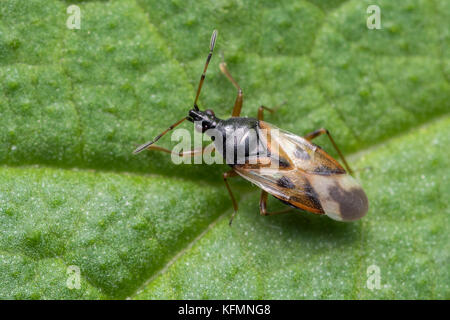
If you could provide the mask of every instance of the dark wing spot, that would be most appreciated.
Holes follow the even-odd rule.
[[[295,202],[301,203],[310,208],[315,209],[320,213],[324,213],[324,211],[320,202],[317,194],[314,189],[311,185],[308,180],[305,179],[304,183],[301,188],[303,189],[304,196],[292,196],[291,199]]]
[[[281,187],[289,189],[293,189],[295,188],[295,184],[288,178],[286,176],[282,176],[277,182],[277,185]]]
[[[321,165],[316,168],[315,167],[314,173],[316,173],[320,175],[326,175],[341,174],[345,174],[346,172],[346,171],[340,168],[336,167],[332,168],[328,166],[324,165]]]
[[[297,146],[295,151],[294,152],[294,156],[302,160],[310,160],[310,155],[303,149],[298,146]]]
[[[353,188],[347,191],[336,184],[328,190],[331,198],[339,204],[340,214],[345,221],[349,221],[358,219],[364,216],[368,210],[368,200],[366,195],[364,191],[360,188]]]
[[[289,161],[282,157],[277,157],[273,156],[272,155],[271,160],[272,165],[278,165],[278,168],[282,169],[286,169],[291,168],[291,163],[290,165]]]
[[[289,161],[288,161],[282,157],[279,157],[278,162],[279,160],[279,167],[282,168],[289,168],[290,166],[290,165]]]

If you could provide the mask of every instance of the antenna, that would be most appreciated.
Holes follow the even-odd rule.
[[[199,109],[197,104],[198,100],[203,84],[204,80],[206,76],[206,72],[213,53],[214,48],[217,36],[217,30],[214,30],[211,37],[210,44],[210,51],[206,60],[206,61],[203,72],[200,79],[196,95],[194,102],[194,109],[198,111]]]
[[[160,134],[154,139],[153,140],[142,145],[137,148],[133,151],[133,154],[137,154],[146,149],[157,141],[164,135],[169,131],[171,130],[180,124],[185,120],[188,118],[186,117],[185,117],[173,124],[167,129]]]
[[[211,37],[210,44],[210,51],[206,60],[203,72],[201,76],[196,96],[194,103],[194,109],[198,111],[199,109],[197,103],[201,90],[206,74],[207,69],[212,56],[217,36],[217,30],[214,30]],[[134,150],[133,154],[137,154],[146,149],[157,141],[168,132],[180,124],[185,120],[190,117],[185,117],[173,124],[168,128],[151,141],[144,144],[140,146]]]

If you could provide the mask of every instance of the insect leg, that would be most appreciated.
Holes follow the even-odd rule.
[[[288,212],[289,211],[293,210],[293,208],[287,208],[279,211],[273,212],[268,212],[267,209],[267,200],[268,194],[266,191],[262,190],[261,194],[260,203],[260,214],[264,216],[270,215],[274,215]]]
[[[227,180],[228,178],[237,176],[238,175],[234,170],[230,170],[230,171],[223,173],[223,178],[229,194],[233,204],[234,212],[229,222],[230,227],[231,225],[233,220],[238,210],[238,205],[235,199]]]
[[[261,105],[258,109],[258,115],[257,119],[260,120],[264,120],[264,110],[271,112],[269,113],[274,113],[275,110],[267,107],[263,105]]]
[[[321,128],[310,133],[303,137],[307,140],[310,141],[315,138],[326,133],[329,138],[332,144],[338,153],[344,164],[347,170],[350,174],[353,174],[353,171],[349,166],[345,158],[335,142],[331,135],[327,129]]]
[[[264,120],[264,110],[271,112],[269,113],[274,113],[279,107],[286,103],[286,101],[285,101],[273,108],[269,108],[263,105],[261,105],[258,109],[258,115],[257,119],[260,120]]]
[[[226,62],[222,61],[219,66],[221,71],[230,81],[236,88],[238,91],[234,106],[232,113],[232,117],[239,117],[240,115],[243,103],[243,94],[242,90],[239,85],[234,79],[231,75],[226,66]],[[222,58],[223,60],[223,55]]]

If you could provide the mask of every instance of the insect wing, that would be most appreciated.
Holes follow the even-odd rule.
[[[269,147],[276,148],[275,153],[278,153],[282,158],[284,157],[295,167],[301,171],[316,174],[327,175],[342,174],[346,173],[345,169],[334,159],[318,146],[299,136],[284,130],[282,130],[272,125],[262,121],[260,121],[260,125],[263,130],[266,130],[269,137]]]
[[[295,170],[281,170],[264,167],[259,169],[246,167],[244,165],[234,166],[235,171],[241,176],[282,201],[287,202],[298,208],[319,214],[325,214],[317,194],[304,176],[297,174]]]
[[[270,124],[260,121],[261,128],[267,130],[268,148],[271,152],[270,161],[266,160],[264,165],[257,166],[248,164],[235,166],[235,171],[243,177],[274,196],[299,208],[319,214],[325,214],[333,219],[341,221],[349,221],[356,220],[365,215],[368,209],[368,202],[367,197],[360,185],[353,177],[347,174],[340,164],[319,147],[305,139],[286,131],[277,128]],[[282,166],[273,165],[275,161],[287,164]]]

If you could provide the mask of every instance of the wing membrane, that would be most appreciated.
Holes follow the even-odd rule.
[[[346,172],[344,168],[334,159],[318,146],[301,137],[289,132],[280,129],[272,125],[262,121],[260,121],[260,125],[263,130],[266,130],[269,137],[270,145],[277,148],[280,155],[288,158],[295,168],[301,171],[316,174],[324,175],[345,174]]]
[[[234,166],[235,171],[241,176],[277,198],[305,210],[320,214],[326,213],[320,200],[322,195],[316,190],[322,190],[321,185],[325,181],[319,177],[328,176],[347,176],[345,171],[341,165],[318,146],[303,138],[262,121],[260,121],[260,130],[265,131],[263,135],[267,136],[267,147],[271,153],[266,158],[257,160],[248,158],[248,163]],[[315,175],[320,179],[314,179]]]

